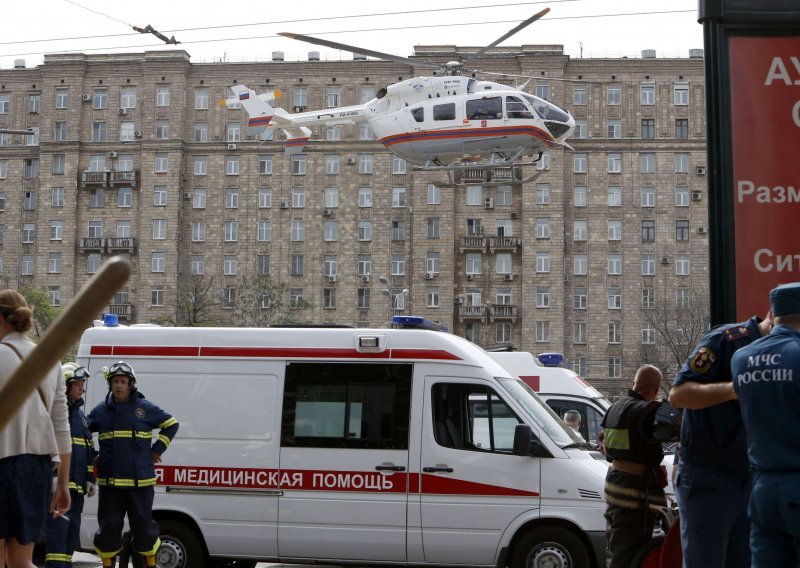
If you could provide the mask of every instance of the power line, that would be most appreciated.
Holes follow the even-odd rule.
[[[380,28],[340,30],[333,31],[313,32],[307,35],[330,35],[348,33],[364,33],[418,29],[448,28],[457,27],[504,24],[517,24],[520,20],[498,20],[500,21],[455,23],[403,26]],[[549,18],[541,22],[549,22],[559,20],[590,19],[638,16],[647,16],[690,13],[694,13],[696,9],[672,10],[654,12],[640,12],[599,14],[579,16],[565,16]],[[255,40],[276,39],[281,36],[274,35],[222,38],[191,41],[182,41],[183,45]],[[134,48],[139,49],[143,48],[163,46],[163,42],[158,44],[106,46],[97,48],[75,48],[67,50],[55,50],[54,53],[67,51],[72,52],[82,52],[103,51]],[[0,57],[14,57],[43,54],[42,50],[31,52],[12,54],[0,54]]]
[[[127,26],[128,27],[132,27],[131,25],[121,20],[98,11],[79,4],[71,0],[63,0],[66,2],[75,6],[109,19]]]

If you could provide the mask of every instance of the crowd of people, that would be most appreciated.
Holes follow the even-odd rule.
[[[90,378],[87,370],[74,364],[54,367],[7,425],[0,432],[0,568],[33,568],[34,544],[46,533],[46,567],[51,568],[68,568],[77,549],[84,498],[93,497],[99,486],[98,527],[93,544],[105,567],[112,567],[123,547],[122,533],[126,514],[133,532],[132,549],[143,557],[145,566],[156,566],[155,555],[160,543],[158,526],[151,516],[156,479],[154,467],[178,430],[177,420],[144,397],[137,389],[135,372],[130,365],[120,361],[103,372],[110,392],[87,416],[82,409],[86,381]],[[13,290],[3,290],[0,296],[0,386],[6,383],[23,358],[33,350],[34,344],[24,334],[32,328],[32,313],[23,296]],[[99,451],[94,448],[93,433],[98,433]],[[154,442],[152,432],[160,430]]]

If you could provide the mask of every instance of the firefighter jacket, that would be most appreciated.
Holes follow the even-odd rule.
[[[98,485],[120,488],[131,488],[153,486],[156,482],[152,453],[162,454],[166,450],[178,429],[177,420],[154,404],[150,402],[137,390],[133,390],[127,402],[123,403],[116,403],[111,393],[90,412],[89,419],[89,429],[99,434]],[[157,440],[153,443],[153,429],[160,429]]]
[[[627,396],[623,397],[611,406],[605,416],[602,424],[605,434],[605,444],[607,455],[613,459],[618,459],[641,464],[650,467],[658,467],[663,457],[662,443],[654,437],[654,430],[655,414],[661,403],[657,401],[648,401],[634,391],[629,390]]]
[[[82,398],[72,402],[68,402],[69,421],[72,440],[72,452],[70,466],[69,489],[83,495],[88,482],[95,483],[95,478],[93,464],[93,460],[96,454],[91,432],[89,428],[88,421],[81,407],[85,404]]]

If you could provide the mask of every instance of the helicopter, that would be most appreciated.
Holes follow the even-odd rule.
[[[534,163],[546,149],[560,147],[571,148],[566,141],[574,131],[575,123],[569,112],[545,100],[517,88],[495,82],[474,79],[475,74],[506,75],[467,68],[468,63],[548,13],[550,8],[545,8],[493,42],[460,62],[453,61],[442,64],[397,56],[299,34],[283,33],[278,35],[315,44],[414,66],[439,69],[431,76],[419,76],[380,88],[376,97],[364,104],[298,113],[291,113],[271,105],[275,92],[259,94],[242,84],[231,87],[234,97],[228,101],[240,103],[248,115],[248,134],[260,135],[280,128],[286,135],[285,152],[290,155],[301,153],[311,134],[310,126],[346,125],[367,122],[378,140],[394,154],[422,170],[472,170],[505,168],[514,171],[524,156],[535,156]],[[529,180],[514,179],[517,183]]]

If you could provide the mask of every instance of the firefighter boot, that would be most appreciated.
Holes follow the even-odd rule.
[[[102,567],[105,568],[115,568],[116,564],[116,557],[111,557],[109,558],[102,558]]]
[[[154,567],[156,567],[156,559],[155,555],[148,555],[144,556],[145,566],[149,568]]]

